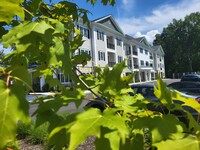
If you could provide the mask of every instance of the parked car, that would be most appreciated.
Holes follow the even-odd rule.
[[[131,85],[131,87],[134,91],[134,93],[130,93],[130,95],[134,96],[136,94],[141,94],[145,97],[144,98],[149,100],[153,102],[148,104],[147,103],[147,108],[150,110],[157,112],[162,112],[160,113],[166,114],[169,112],[166,107],[161,104],[161,105],[154,106],[154,102],[160,102],[158,98],[154,95],[154,85],[152,84],[133,84],[135,85]],[[89,102],[86,106],[87,107],[91,107],[100,109],[102,111],[107,107],[105,106],[110,104],[109,103],[106,99],[101,98],[97,98],[93,101]],[[178,116],[179,120],[187,124],[188,122],[188,120],[185,113],[178,111],[172,113]],[[188,98],[192,98],[200,103],[200,97],[195,96],[191,95],[188,95],[184,93],[180,92],[176,91],[183,96]],[[194,110],[190,108],[186,107],[184,108],[188,109],[195,118],[197,118],[199,114]],[[180,103],[180,101],[176,100],[175,101],[175,102]]]
[[[180,82],[175,82],[168,85],[168,87],[170,87],[177,90],[185,93],[191,95],[200,95],[200,82],[183,81],[182,81]]]
[[[199,81],[200,83],[200,75],[196,74],[187,74],[189,75],[184,75],[181,77],[181,81]]]

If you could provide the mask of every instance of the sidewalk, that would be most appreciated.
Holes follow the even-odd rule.
[[[37,92],[35,93],[30,93],[27,95],[26,96],[27,101],[30,102],[31,102],[35,99],[39,97],[52,96],[56,95],[55,94],[54,92]],[[86,100],[93,99],[93,96],[91,92],[87,90],[88,91],[85,91],[86,96],[85,99]]]

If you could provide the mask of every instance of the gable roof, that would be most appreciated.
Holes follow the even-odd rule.
[[[137,40],[139,42],[140,42],[145,38],[143,37],[139,37],[134,39]]]
[[[127,41],[131,41],[132,42],[140,47],[144,48],[151,51],[152,52],[156,50],[154,49],[153,49],[147,41],[145,37],[134,38],[131,36],[126,34],[125,37],[125,38]]]
[[[163,56],[166,54],[164,52],[161,45],[156,45],[151,47],[158,53]]]
[[[125,34],[125,39],[128,41],[130,41],[138,45],[140,45],[140,44],[136,39],[129,35]]]
[[[118,32],[119,32],[119,33],[124,35],[124,33],[121,28],[120,28],[118,24],[112,16],[113,15],[109,15],[102,17],[94,20],[90,22],[94,23],[99,24],[104,27],[107,28],[114,30]]]
[[[145,37],[143,36],[144,37],[135,38],[138,42],[142,44],[148,46],[146,47],[151,47],[151,46]]]

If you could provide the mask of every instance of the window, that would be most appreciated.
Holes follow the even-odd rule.
[[[149,66],[149,62],[147,60],[146,62],[146,66]]]
[[[118,63],[122,62],[123,58],[122,56],[118,56]]]
[[[77,25],[77,29],[80,30],[82,36],[83,35],[85,37],[90,38],[89,31],[90,30],[86,28],[79,25]]]
[[[129,45],[128,48],[126,51],[126,55],[131,55],[131,47]]]
[[[130,59],[128,59],[127,63],[128,67],[132,68],[132,60]]]
[[[98,51],[98,56],[100,61],[101,60],[105,61],[105,52]]]
[[[140,53],[143,53],[143,49],[142,48],[138,48],[140,49]]]
[[[58,71],[57,77],[60,82],[63,83],[70,82],[70,80],[69,75],[65,76],[64,73],[63,73],[60,71]]]
[[[150,59],[153,59],[153,55],[154,54],[150,53]]]
[[[140,62],[141,66],[144,66],[144,61],[142,59]]]
[[[122,40],[117,38],[116,41],[117,39],[117,46],[122,46]]]
[[[104,41],[104,33],[100,31],[97,30],[97,39],[100,40]]]
[[[86,53],[91,56],[91,51],[87,49],[78,49],[78,51],[76,55],[79,55],[83,53]]]
[[[145,54],[148,55],[148,51],[146,50],[145,49]]]

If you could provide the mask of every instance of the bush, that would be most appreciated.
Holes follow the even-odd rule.
[[[42,91],[45,92],[49,92],[50,90],[49,84],[47,83],[45,83],[42,87]]]
[[[48,128],[49,124],[47,123],[45,123],[41,125],[40,126],[35,128],[35,123],[32,123],[30,127],[29,137],[28,137],[31,142],[31,143],[36,144],[45,144],[47,143],[48,133]]]
[[[30,143],[35,144],[45,144],[47,143],[48,133],[48,128],[49,124],[47,123],[45,123],[39,126],[40,127],[35,127],[35,123],[33,120],[29,126],[28,126],[24,124],[21,122],[18,123],[17,132],[17,139],[23,139],[27,138]]]
[[[40,84],[38,83],[33,83],[32,88],[33,86],[33,90],[36,92],[39,92],[40,90]]]
[[[26,125],[20,121],[19,120],[17,127],[17,139],[22,139],[26,138],[29,134],[30,126]]]

